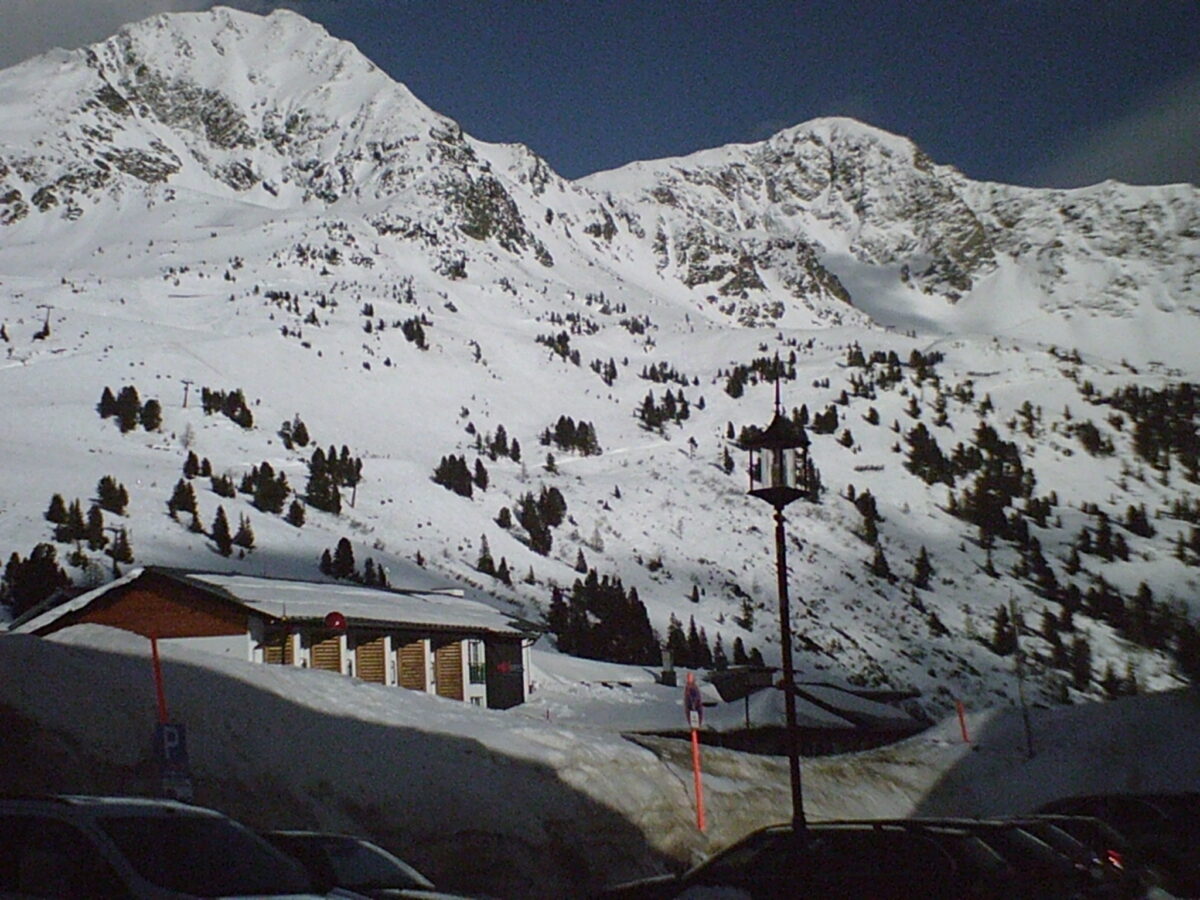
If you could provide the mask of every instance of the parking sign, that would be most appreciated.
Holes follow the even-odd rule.
[[[155,757],[159,765],[163,794],[178,800],[190,801],[193,797],[193,789],[188,758],[186,735],[186,727],[181,723],[164,723],[156,724],[154,736]]]

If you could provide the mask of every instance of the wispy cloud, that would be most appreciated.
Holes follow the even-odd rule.
[[[217,4],[216,0],[0,0],[0,68],[7,67],[56,47],[72,49],[103,40],[113,34],[124,24],[140,20],[158,13],[205,10]],[[291,3],[262,0],[222,0],[220,4],[256,12],[265,12],[275,7],[296,5]]]
[[[1095,183],[1110,178],[1134,184],[1200,183],[1200,74],[1198,70],[1152,96],[1124,117],[1106,122],[1088,131],[1076,134],[1067,146],[1059,147],[1060,155],[1032,171],[1023,181],[1037,186],[1072,187]]]

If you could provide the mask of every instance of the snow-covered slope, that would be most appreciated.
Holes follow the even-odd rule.
[[[777,659],[774,557],[768,509],[747,496],[736,433],[771,416],[770,358],[783,358],[785,407],[834,415],[835,426],[811,435],[826,490],[821,503],[788,508],[798,665],[807,676],[920,689],[924,709],[941,714],[956,698],[1013,703],[1012,657],[993,652],[994,621],[1014,598],[1022,608],[1033,696],[1046,703],[1100,694],[1103,674],[1158,690],[1179,684],[1174,660],[1195,595],[1194,410],[1184,408],[1165,438],[1137,418],[1150,401],[1117,407],[1111,395],[1129,386],[1160,392],[1197,377],[1197,189],[1105,186],[1059,193],[972,183],[900,138],[842,118],[802,124],[757,145],[731,146],[565,182],[527,147],[483,144],[425,106],[350,47],[292,12],[260,17],[224,9],[148,19],[89,49],[40,57],[0,74],[0,411],[6,475],[0,479],[0,551],[25,557],[47,541],[78,583],[105,579],[112,563],[96,548],[55,540],[44,514],[54,493],[87,506],[106,474],[129,489],[129,507],[102,524],[127,530],[137,562],[317,578],[320,555],[344,537],[401,585],[414,564],[467,583],[474,594],[538,620],[557,586],[569,592],[581,566],[635,587],[661,637],[674,616],[732,655],[735,640]],[[346,448],[364,465],[338,516],[308,505],[303,528],[197,477],[198,519],[168,517],[166,507],[190,451],[237,484],[265,461],[303,498],[314,446]],[[1015,524],[990,547],[955,510],[973,488],[983,423],[1023,461],[1023,492],[1003,508]],[[568,506],[546,554],[504,514],[553,487]],[[125,432],[95,411],[105,386],[160,401],[162,426]],[[918,423],[966,468],[948,484],[910,472],[910,444]],[[256,546],[242,556],[219,556],[209,532],[218,510],[252,524]],[[256,424],[249,429],[200,408],[200,389],[243,390]],[[602,453],[586,456],[540,438],[563,418],[592,425]],[[1158,626],[1135,633],[1110,603],[1115,589],[1128,607],[1145,581]],[[469,499],[430,479],[447,456],[461,456],[477,479]],[[1102,527],[1103,512],[1128,545],[1126,556],[1071,551]],[[1035,538],[1062,594],[1030,576],[1031,537]],[[1068,670],[1060,648],[1086,641],[1091,673]],[[315,443],[288,446],[278,430],[300,416]],[[871,536],[854,497],[872,494],[882,517]],[[512,584],[477,570],[485,541]],[[1154,528],[1125,529],[1128,508],[1144,506]],[[927,587],[911,576],[922,547],[934,565]],[[669,404],[675,416],[657,425],[644,414]],[[1069,584],[1100,599],[1062,602]]]

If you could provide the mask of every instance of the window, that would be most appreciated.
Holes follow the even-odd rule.
[[[484,657],[484,645],[482,641],[474,639],[470,639],[466,641],[468,660],[468,667],[469,683],[474,684],[486,684],[486,669]]]
[[[301,893],[309,889],[308,880],[295,864],[243,826],[217,815],[172,814],[161,816],[112,815],[99,818],[99,824],[138,873],[154,885],[181,893],[212,897],[233,894]]]
[[[28,896],[53,897],[121,898],[127,894],[119,879],[90,838],[71,825],[55,819],[35,817],[15,816],[0,819],[0,832],[6,835],[6,862],[0,875],[0,887],[7,891],[11,889]]]

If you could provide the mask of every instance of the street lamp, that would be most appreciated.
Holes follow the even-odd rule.
[[[819,478],[808,454],[809,440],[803,428],[782,414],[780,398],[780,362],[776,357],[774,416],[766,430],[756,430],[741,440],[741,447],[749,453],[749,494],[765,501],[774,507],[777,573],[788,757],[792,800],[792,831],[799,836],[806,831],[801,785],[800,752],[796,713],[792,643],[787,578],[784,507],[798,499],[816,500],[819,489]]]

